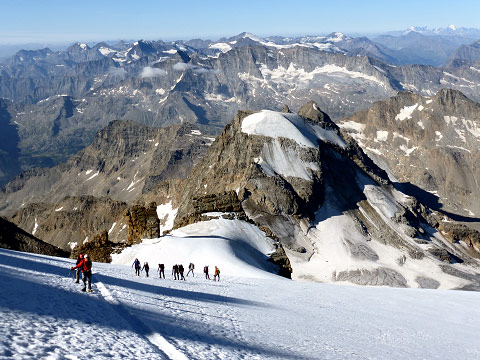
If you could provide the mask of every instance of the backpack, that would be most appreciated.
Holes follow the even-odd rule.
[[[89,260],[85,260],[83,266],[83,270],[84,272],[89,271],[92,269],[92,262]]]

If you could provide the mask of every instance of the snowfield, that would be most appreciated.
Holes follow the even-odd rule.
[[[475,292],[361,287],[292,281],[271,274],[257,267],[242,272],[242,257],[236,255],[244,245],[238,244],[229,247],[221,243],[221,238],[200,237],[200,246],[210,251],[210,258],[199,259],[203,255],[186,253],[185,244],[173,242],[183,236],[185,242],[194,241],[183,228],[176,236],[156,244],[150,241],[128,250],[133,254],[143,254],[142,263],[150,256],[164,255],[167,279],[158,279],[153,262],[150,277],[136,277],[130,265],[94,263],[93,293],[81,293],[81,285],[73,282],[69,268],[74,264],[73,260],[10,251],[0,249],[0,285],[3,291],[0,301],[0,359],[116,359],[129,358],[152,359],[375,359],[437,358],[480,359],[480,343],[478,339],[480,328],[480,294]],[[170,265],[183,256],[197,259],[195,277],[189,276],[186,281],[173,281],[169,271]],[[208,259],[208,264],[222,263],[221,282],[205,280],[200,270]],[[123,253],[115,260],[134,261]],[[237,257],[235,266],[229,267],[227,262]],[[179,254],[178,258],[170,258],[175,253]]]

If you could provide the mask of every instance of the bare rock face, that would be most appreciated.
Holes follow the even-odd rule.
[[[176,221],[180,221],[182,217],[194,212],[192,199],[199,196],[227,191],[238,191],[238,196],[242,202],[248,202],[252,207],[265,214],[295,214],[308,212],[312,214],[322,196],[320,192],[321,188],[315,186],[320,181],[321,168],[316,168],[310,173],[307,169],[305,177],[311,177],[313,181],[301,178],[276,176],[272,177],[265,174],[260,162],[263,152],[265,157],[274,156],[276,150],[281,148],[292,149],[290,153],[295,157],[294,150],[299,150],[302,161],[320,163],[319,152],[312,149],[297,149],[297,144],[288,139],[280,139],[276,142],[265,141],[265,136],[251,137],[240,131],[242,120],[253,112],[239,111],[233,122],[225,128],[223,132],[209,150],[203,160],[192,171],[183,191]],[[310,206],[309,201],[314,201]]]
[[[432,289],[437,289],[440,285],[441,284],[437,281],[429,278],[423,277],[419,277],[415,279],[417,280],[416,281],[420,286],[421,288]]]
[[[104,230],[110,231],[110,240],[121,243],[126,237],[126,230],[122,221],[123,211],[127,208],[127,204],[106,198],[98,198],[91,196],[73,196],[64,198],[54,204],[42,203],[29,204],[13,215],[12,221],[20,227],[47,242],[69,251],[75,247],[91,240],[95,235]]]
[[[480,258],[480,232],[470,228],[468,226],[451,221],[444,221],[439,223],[439,229],[445,237],[454,244],[464,241],[473,254]]]
[[[362,285],[379,286],[383,286],[406,287],[407,283],[406,279],[399,273],[391,269],[385,268],[379,268],[371,271],[367,270],[361,270],[349,271],[341,272],[337,274],[335,280],[338,281],[347,281],[355,284]]]
[[[221,194],[211,194],[203,196],[193,198],[193,205],[195,212],[199,213],[212,212],[236,212],[243,211],[241,204],[238,199],[237,194],[233,191],[229,191]]]
[[[480,196],[480,188],[477,181],[480,177],[480,169],[478,165],[480,157],[480,105],[469,99],[459,91],[444,89],[433,96],[422,96],[407,92],[403,92],[387,100],[374,103],[368,110],[361,111],[339,122],[339,126],[357,141],[364,151],[398,183],[397,187],[407,194],[414,196],[432,209],[441,210],[456,221],[464,221],[466,225],[480,230],[480,204],[477,200]]]
[[[156,238],[160,237],[160,223],[156,211],[156,203],[152,202],[147,208],[141,205],[135,205],[125,210],[123,215],[128,228],[128,233],[127,244],[131,245],[136,243],[140,243],[143,238]]]
[[[153,128],[130,121],[114,121],[98,132],[92,144],[75,154],[67,161],[52,168],[33,169],[23,173],[7,184],[0,191],[0,212],[5,215],[10,215],[28,203],[49,203],[56,202],[67,196],[75,196],[90,195],[98,197],[109,197],[117,201],[133,203],[139,196],[152,190],[158,182],[173,179],[185,178],[191,169],[206,152],[213,139],[204,135],[192,124],[173,125],[165,128]]]
[[[0,247],[11,250],[41,254],[53,256],[68,257],[69,253],[57,247],[47,243],[26,232],[4,218],[0,217]]]
[[[310,120],[314,123],[326,128],[336,129],[337,128],[335,124],[326,113],[322,111],[314,101],[309,101],[299,109],[298,114],[302,117]]]
[[[74,248],[71,253],[71,258],[75,259],[81,254],[88,254],[91,261],[109,263],[112,261],[111,256],[114,247],[117,245],[108,239],[108,233],[105,229],[101,234],[97,234],[92,240]]]
[[[192,200],[193,211],[175,222],[174,229],[178,228],[201,221],[208,221],[213,217],[208,214],[213,212],[217,218],[216,214],[221,214],[221,218],[231,219],[248,220],[246,215],[235,191],[227,191],[227,192],[202,195],[194,197]]]

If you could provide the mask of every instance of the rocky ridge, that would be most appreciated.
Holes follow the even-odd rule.
[[[480,195],[480,188],[477,181],[480,177],[479,159],[480,129],[480,105],[472,101],[456,90],[442,90],[434,96],[425,97],[411,93],[400,93],[388,100],[374,103],[370,109],[356,113],[351,117],[343,119],[339,124],[342,129],[356,140],[368,155],[389,173],[392,181],[396,182],[401,190],[416,197],[435,210],[441,210],[449,217],[471,223],[480,223],[478,216],[480,209],[477,199]]]
[[[73,196],[66,197],[55,203],[35,203],[27,204],[10,218],[13,223],[45,241],[67,251],[71,251],[75,246],[83,244],[93,239],[95,235],[105,230],[109,232],[109,236],[112,241],[121,242],[125,240],[127,236],[126,225],[122,218],[124,210],[128,207],[127,203],[115,201],[107,197],[99,198],[89,195]]]
[[[206,42],[197,49],[188,44],[139,41],[135,44],[120,44],[115,49],[102,44],[92,48],[78,44],[64,53],[45,52],[20,54],[9,64],[1,65],[0,96],[15,102],[8,110],[8,123],[17,138],[17,147],[7,149],[11,162],[3,164],[2,171],[7,175],[1,185],[23,170],[38,166],[52,166],[63,162],[70,156],[89,144],[97,131],[113,120],[133,120],[146,125],[158,127],[181,122],[195,123],[203,133],[217,135],[241,108],[280,109],[284,102],[297,111],[303,104],[303,99],[312,99],[330,114],[333,119],[338,119],[370,106],[374,101],[387,99],[398,91],[407,90],[429,96],[446,87],[461,90],[472,99],[480,99],[476,84],[480,79],[480,74],[472,64],[444,68],[419,65],[391,66],[390,54],[378,44],[373,44],[368,39],[344,37],[336,33],[324,38],[311,38],[271,41],[257,38],[249,34],[242,34],[237,39],[226,39],[227,51],[222,51],[211,42]]]
[[[55,203],[67,196],[92,195],[98,197],[109,197],[118,201],[133,202],[139,195],[152,189],[158,181],[186,177],[189,171],[198,160],[205,153],[213,138],[204,135],[192,124],[175,125],[163,128],[152,128],[130,121],[114,121],[98,132],[93,143],[73,156],[68,161],[52,168],[33,169],[23,173],[5,186],[0,193],[0,199],[3,204],[1,212],[7,215],[19,210],[24,204],[40,202]]]
[[[126,243],[128,245],[139,243],[145,238],[156,238],[160,237],[160,222],[156,210],[156,203],[152,202],[146,207],[139,205],[135,205],[125,210],[123,214],[128,230],[128,235]]]
[[[43,241],[24,231],[3,217],[0,217],[0,247],[3,248],[18,251],[49,255],[52,256],[67,257],[70,253]]]

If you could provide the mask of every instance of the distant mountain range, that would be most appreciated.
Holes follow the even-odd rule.
[[[387,99],[398,91],[413,91],[424,96],[430,96],[447,87],[459,90],[474,100],[480,101],[480,60],[477,42],[455,48],[445,38],[412,32],[397,37],[385,36],[380,39],[384,45],[366,38],[353,38],[338,32],[323,37],[313,36],[290,38],[279,37],[261,38],[246,32],[220,41],[196,40],[173,42],[153,41],[119,42],[111,46],[103,42],[91,47],[79,42],[62,51],[42,50],[21,50],[0,66],[0,132],[5,139],[0,144],[0,184],[4,184],[22,171],[38,166],[54,166],[91,143],[96,132],[114,120],[131,120],[155,127],[184,122],[194,123],[204,134],[218,134],[240,108],[267,108],[279,110],[286,104],[297,110],[307,98],[314,100],[334,119],[352,115],[355,111],[367,108],[375,101]],[[421,58],[438,62],[441,57],[448,63],[444,68],[422,65],[400,65],[408,58],[413,62]]]
[[[425,26],[413,26],[405,30],[397,31],[391,31],[384,34],[385,35],[400,36],[412,32],[416,32],[424,35],[433,36],[464,37],[463,38],[473,39],[472,40],[480,38],[480,29],[472,28],[458,27],[453,24],[443,28],[429,28]]]

